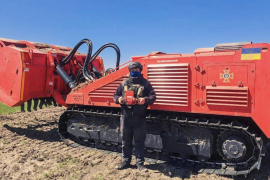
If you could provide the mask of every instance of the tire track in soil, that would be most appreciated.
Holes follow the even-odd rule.
[[[84,180],[93,179],[178,179],[215,179],[222,180],[233,179],[230,177],[224,177],[215,175],[197,174],[193,174],[191,169],[183,168],[179,169],[167,164],[156,164],[146,163],[149,173],[141,173],[137,171],[134,159],[132,162],[132,167],[128,169],[120,171],[114,169],[117,163],[121,162],[121,157],[115,153],[107,154],[100,150],[79,149],[68,147],[60,141],[57,131],[57,122],[61,114],[66,109],[59,107],[50,107],[33,112],[19,113],[21,112],[4,115],[0,115],[0,179],[8,180],[11,179],[80,179]],[[270,179],[270,147],[269,152],[262,162],[261,170],[252,172],[247,178],[241,177],[237,177],[234,179]]]

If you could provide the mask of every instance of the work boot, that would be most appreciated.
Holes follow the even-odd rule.
[[[148,172],[148,169],[142,164],[137,164],[137,169],[141,172]]]
[[[130,165],[130,163],[126,161],[124,161],[115,166],[115,170],[116,169],[120,170],[128,168]]]

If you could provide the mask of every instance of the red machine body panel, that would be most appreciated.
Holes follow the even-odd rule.
[[[251,117],[261,129],[268,138],[270,138],[270,112],[268,109],[270,106],[270,93],[268,92],[270,88],[270,75],[269,71],[270,63],[270,45],[265,42],[260,44],[247,44],[239,50],[217,51],[209,49],[191,54],[175,54],[153,53],[146,56],[133,57],[132,61],[139,61],[143,66],[143,76],[150,81],[157,95],[157,99],[155,103],[149,107],[149,109],[209,114],[235,116],[247,117]],[[101,106],[120,107],[114,103],[112,97],[115,91],[121,82],[128,77],[129,72],[126,66],[117,71],[69,94],[66,100],[66,104],[71,104],[95,106]],[[248,57],[242,53],[251,49],[260,50],[257,54],[259,58],[255,59]]]
[[[14,106],[18,106],[30,99],[49,97],[53,96],[55,100],[58,99],[58,103],[62,105],[66,105],[63,100],[62,96],[66,96],[70,91],[70,90],[58,74],[55,73],[55,62],[58,62],[67,56],[73,48],[71,48],[27,41],[20,41],[1,38],[0,39],[0,102],[12,107]],[[78,51],[70,62],[62,67],[68,74],[77,74],[81,67],[77,64],[83,65],[87,54],[80,54]],[[101,73],[104,73],[104,67],[102,57],[98,57],[92,62]]]

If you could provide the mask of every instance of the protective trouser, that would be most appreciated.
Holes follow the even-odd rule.
[[[123,161],[126,161],[130,163],[132,155],[132,151],[133,145],[133,143],[135,147],[136,163],[137,164],[143,164],[144,162],[144,151],[145,147],[146,131],[146,120],[145,116],[137,116],[132,114],[132,112],[127,112],[125,111],[121,118],[120,123],[121,127],[122,147],[122,151]],[[133,141],[133,136],[134,138],[134,144]]]

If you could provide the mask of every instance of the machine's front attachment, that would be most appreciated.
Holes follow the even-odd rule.
[[[25,102],[27,102],[27,111],[31,111],[32,100],[34,104],[32,109],[37,110],[38,107],[42,108],[45,97],[49,103],[51,101],[54,91],[61,91],[63,95],[68,94],[69,90],[67,87],[63,86],[62,80],[54,74],[54,61],[66,55],[72,48],[68,48],[59,46],[55,46],[43,43],[38,43],[26,41],[20,41],[0,38],[0,76],[4,78],[0,78],[0,102],[1,102],[11,107],[21,106],[21,111],[25,113]]]
[[[112,47],[116,50],[117,58],[117,67],[119,66],[120,58],[120,49],[114,44],[110,43],[103,46],[92,56],[92,42],[87,39],[81,41],[73,48],[51,45],[44,43],[40,43],[25,41],[20,41],[0,38],[0,76],[2,77],[0,80],[0,102],[1,102],[11,107],[21,106],[21,111],[25,113],[25,102],[27,105],[27,111],[31,111],[32,102],[33,100],[33,109],[42,108],[43,106],[54,105],[58,105],[68,106],[65,102],[65,97],[69,94],[71,90],[80,84],[90,80],[93,81],[104,76],[105,72],[104,66],[102,58],[98,56],[102,50],[108,47]],[[78,49],[83,43],[88,43],[88,54],[82,54],[77,51]]]

